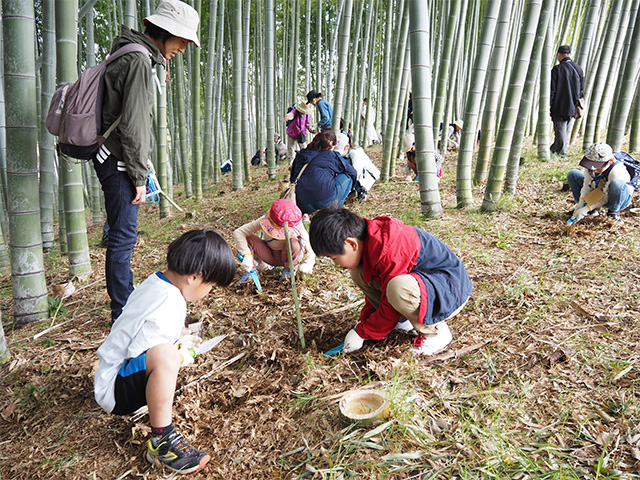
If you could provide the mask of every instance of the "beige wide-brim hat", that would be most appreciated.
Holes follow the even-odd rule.
[[[183,38],[194,43],[199,48],[199,42],[197,34],[199,22],[199,16],[196,10],[188,4],[178,0],[164,0],[158,7],[155,13],[144,19],[145,24],[149,22],[177,37]]]
[[[403,142],[402,151],[405,153],[411,150],[413,147],[415,143],[415,135],[411,133],[405,135]]]
[[[301,100],[297,102],[295,107],[297,111],[305,115],[310,115],[312,112],[312,107],[306,102],[303,100]]]

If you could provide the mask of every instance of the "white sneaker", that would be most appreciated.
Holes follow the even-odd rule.
[[[394,330],[408,333],[409,335],[416,336],[418,335],[418,333],[414,328],[410,321],[406,318],[402,317],[394,328]]]
[[[439,352],[448,346],[452,340],[452,334],[447,324],[443,321],[435,324],[436,335],[427,337],[419,336],[414,340],[414,348],[411,349],[413,353],[421,355],[433,355]]]

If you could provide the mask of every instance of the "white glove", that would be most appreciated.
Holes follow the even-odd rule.
[[[196,335],[190,334],[185,335],[181,336],[178,342],[180,348],[193,349],[197,348],[202,342],[202,338]]]
[[[300,273],[309,274],[311,274],[313,269],[313,264],[312,264],[303,263],[299,265],[299,269],[298,267]]]
[[[246,271],[250,271],[254,269],[254,262],[253,255],[250,253],[243,255],[243,259],[241,263],[241,267]]]
[[[579,221],[584,218],[589,211],[589,207],[585,205],[585,206],[582,207],[575,210],[572,217],[575,221]]]
[[[181,347],[178,351],[178,352],[182,357],[182,361],[180,365],[180,367],[185,367],[189,365],[193,364],[195,357],[194,352],[195,354],[194,350],[183,347]]]
[[[349,353],[357,350],[362,348],[364,342],[363,338],[359,336],[354,327],[349,331],[345,337],[343,349],[343,353]]]

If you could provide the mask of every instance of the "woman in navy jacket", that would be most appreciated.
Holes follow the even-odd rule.
[[[336,141],[336,136],[333,131],[328,130],[316,135],[310,144],[304,149],[298,152],[293,163],[289,182],[295,182],[302,168],[307,165],[305,170],[297,181],[296,192],[296,203],[303,213],[310,214],[322,208],[332,205],[342,207],[346,198],[356,183],[357,173],[348,160],[344,158],[332,149]]]

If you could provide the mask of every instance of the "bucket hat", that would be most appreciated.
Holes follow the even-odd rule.
[[[303,100],[301,100],[296,103],[295,107],[297,111],[305,115],[309,115],[312,113],[312,109],[310,105],[306,102]]]
[[[288,221],[288,226],[291,230],[290,237],[299,236],[300,232],[299,228],[302,217],[302,213],[296,204],[289,200],[285,199],[279,199],[274,202],[265,216],[261,218],[259,222],[263,231],[271,237],[280,240],[285,240],[284,224]]]
[[[403,142],[402,151],[405,153],[411,150],[414,145],[415,141],[415,135],[411,133],[405,135]]]
[[[590,170],[596,170],[606,165],[613,156],[613,152],[612,147],[605,143],[596,143],[587,147],[584,156],[580,162],[580,165]]]
[[[188,4],[178,0],[164,0],[158,7],[154,14],[144,18],[144,23],[151,23],[177,37],[183,38],[192,42],[199,48],[199,42],[197,33],[199,22],[199,16],[196,10]]]

